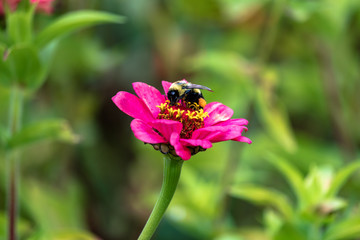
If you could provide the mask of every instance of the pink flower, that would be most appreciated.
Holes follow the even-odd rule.
[[[1,16],[4,12],[4,9],[3,2],[7,2],[6,3],[9,7],[11,11],[15,11],[18,4],[20,0],[0,0],[0,14]]]
[[[52,6],[53,3],[51,3],[55,0],[31,0],[29,1],[33,4],[37,4],[37,8],[36,6],[37,11],[43,12],[49,14],[51,14],[53,9]]]
[[[36,9],[37,11],[42,12],[49,14],[52,12],[52,2],[55,0],[28,0],[33,4],[37,4]],[[9,8],[11,11],[15,11],[17,7],[20,0],[4,0],[9,7]],[[0,0],[0,15],[3,15],[4,13],[4,9],[3,2],[4,1]]]
[[[183,105],[175,106],[170,106],[166,96],[161,94],[157,89],[144,83],[138,82],[134,82],[133,87],[138,97],[130,93],[122,91],[119,92],[111,99],[121,111],[136,119],[131,122],[131,128],[136,138],[146,143],[152,144],[156,150],[160,150],[165,154],[169,153],[175,156],[179,156],[184,160],[190,159],[190,157],[198,152],[212,147],[212,143],[230,140],[251,143],[250,139],[241,135],[243,130],[248,131],[246,126],[249,122],[245,119],[231,119],[233,113],[232,109],[219,102],[212,102],[206,105],[204,109],[200,108],[196,110],[188,108]],[[167,93],[171,83],[164,81],[162,83],[165,93]]]

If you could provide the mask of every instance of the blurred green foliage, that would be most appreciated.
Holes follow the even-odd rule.
[[[160,189],[162,174],[162,154],[135,139],[129,127],[131,118],[119,111],[110,99],[120,90],[132,92],[131,83],[137,81],[146,82],[161,89],[161,80],[173,81],[185,78],[190,81],[210,87],[215,93],[204,93],[207,102],[219,101],[234,109],[234,117],[249,119],[249,130],[245,135],[254,141],[251,145],[230,142],[215,144],[213,148],[196,155],[184,165],[178,188],[163,221],[153,239],[279,240],[286,239],[358,239],[360,226],[358,209],[360,196],[358,169],[360,138],[359,52],[360,48],[360,2],[356,0],[258,0],[254,1],[220,0],[182,1],[178,0],[146,1],[142,0],[122,1],[103,0],[77,1],[57,1],[54,16],[40,15],[34,20],[38,27],[44,26],[57,17],[76,10],[85,9],[102,10],[126,16],[128,21],[122,25],[105,25],[75,33],[49,45],[38,59],[49,66],[49,76],[36,95],[27,97],[28,101],[24,107],[24,129],[9,142],[23,149],[21,171],[21,205],[19,230],[24,238],[41,239],[74,239],[74,235],[66,236],[72,231],[80,239],[136,239],[149,215]],[[0,86],[0,143],[8,142],[6,127],[10,94],[8,86]],[[32,56],[32,49],[22,47],[14,57]],[[0,63],[0,79],[5,81],[9,75]],[[5,197],[0,200],[0,211],[5,212]],[[32,132],[26,130],[26,126],[35,126],[39,130]],[[0,225],[6,221],[5,214],[0,214]],[[53,129],[50,134],[41,134],[45,128]],[[5,196],[5,183],[2,182],[0,192]],[[48,63],[46,51],[55,58]],[[66,135],[69,125],[75,135]],[[29,139],[40,140],[30,145],[26,144]],[[0,55],[4,54],[5,47],[0,44]],[[3,177],[5,164],[1,164],[0,169]],[[36,59],[30,67],[37,70]],[[61,142],[47,141],[55,139],[66,140]],[[38,41],[45,41],[51,34]],[[22,64],[13,68],[27,67]]]
[[[231,195],[259,204],[274,208],[274,211],[270,208],[264,212],[264,221],[268,232],[272,239],[288,239],[290,235],[297,239],[339,239],[358,238],[360,235],[359,220],[358,213],[350,213],[345,216],[340,217],[338,212],[346,207],[348,203],[344,199],[337,197],[338,192],[348,179],[360,166],[360,162],[356,161],[346,166],[335,174],[328,168],[321,168],[313,167],[304,179],[299,172],[285,160],[270,154],[270,161],[285,177],[287,181],[291,186],[297,201],[296,207],[292,206],[287,196],[271,189],[255,186],[248,186],[241,184],[233,186],[230,191]],[[346,225],[345,229],[339,230],[341,225]]]

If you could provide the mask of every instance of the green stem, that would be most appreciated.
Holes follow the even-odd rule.
[[[11,95],[10,99],[9,118],[9,135],[12,136],[20,129],[21,125],[22,112],[23,104],[23,90],[17,86],[14,86]]]
[[[8,213],[8,240],[17,240],[17,235],[16,228],[18,209],[18,195],[19,161],[19,153],[10,151],[6,152],[7,166],[7,185],[8,207],[7,209]],[[21,119],[23,104],[23,91],[18,86],[14,86],[13,90],[11,94],[10,102],[9,117],[9,137],[13,136],[19,130],[21,126]]]
[[[138,239],[139,240],[149,240],[152,236],[157,228],[166,210],[171,201],[177,187],[181,172],[183,162],[180,158],[176,158],[169,154],[164,156],[164,167],[163,182],[159,197],[149,218],[147,222]]]

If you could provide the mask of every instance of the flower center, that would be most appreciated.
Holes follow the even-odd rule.
[[[204,127],[204,118],[208,117],[208,113],[203,110],[197,103],[188,103],[184,104],[178,103],[177,105],[171,106],[168,100],[159,106],[160,112],[157,118],[160,119],[165,119],[177,121],[182,123],[183,127],[179,137],[186,139],[191,138],[192,134],[195,130]]]

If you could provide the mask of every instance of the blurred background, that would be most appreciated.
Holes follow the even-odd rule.
[[[244,134],[254,142],[250,145],[236,142],[219,143],[185,162],[177,191],[170,206],[153,239],[159,240],[170,239],[264,240],[271,239],[359,239],[360,231],[359,205],[360,189],[360,175],[355,173],[359,166],[360,124],[360,1],[354,0],[333,1],[328,0],[153,0],[114,1],[110,0],[57,0],[53,15],[38,15],[35,22],[39,25],[65,13],[82,9],[102,10],[126,16],[128,21],[122,25],[108,24],[84,30],[62,39],[51,66],[49,78],[36,95],[28,99],[24,111],[24,125],[42,119],[65,118],[80,141],[74,144],[50,141],[30,145],[24,149],[21,168],[20,232],[23,239],[99,239],[112,240],[137,238],[151,211],[161,187],[163,162],[161,153],[136,139],[129,126],[132,119],[117,108],[110,100],[119,90],[133,92],[132,83],[137,81],[145,82],[160,89],[162,80],[173,82],[185,78],[189,81],[210,87],[214,92],[204,92],[207,102],[218,101],[234,109],[234,117],[249,119],[249,131]],[[7,122],[8,90],[0,87],[1,122]],[[63,232],[78,232],[78,237],[51,238],[52,233]],[[0,198],[0,225],[4,225],[6,200]],[[5,196],[3,183],[0,190]]]

